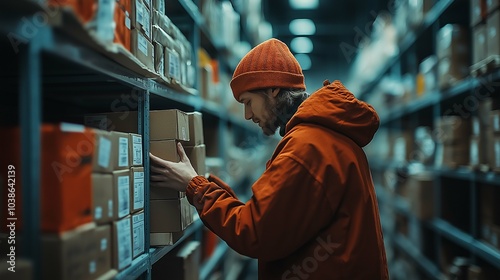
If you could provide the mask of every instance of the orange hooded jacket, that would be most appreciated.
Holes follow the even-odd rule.
[[[357,100],[339,81],[324,86],[303,102],[286,126],[286,133],[278,145],[263,174],[252,186],[253,195],[247,203],[242,203],[228,186],[214,175],[207,179],[199,175],[191,180],[187,189],[188,200],[195,206],[204,224],[224,240],[232,248],[239,253],[259,259],[259,279],[317,279],[321,280],[336,279],[388,279],[387,264],[376,196],[368,163],[362,148],[370,142],[379,126],[379,117],[371,106]]]

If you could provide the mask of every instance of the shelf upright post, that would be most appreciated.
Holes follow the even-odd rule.
[[[41,73],[41,54],[43,30],[39,30],[37,37],[19,48],[19,112],[21,140],[21,151],[22,189],[21,191],[23,200],[22,211],[23,227],[23,231],[22,235],[24,242],[22,254],[32,262],[33,268],[33,275],[38,278],[40,274],[40,250],[41,246],[40,241],[40,215],[41,209],[40,205],[41,159],[41,137],[40,132],[42,115],[41,96],[42,92]]]
[[[145,252],[149,252],[150,244],[150,205],[149,201],[150,187],[150,164],[149,157],[150,125],[149,121],[150,107],[150,98],[149,89],[145,90],[141,89],[137,90],[138,96],[138,133],[142,136],[143,150],[143,160],[145,177],[144,184],[144,210],[145,216],[144,223],[145,237],[144,244]],[[148,269],[144,279],[151,280],[151,261],[149,255],[147,259],[148,265],[147,264]]]

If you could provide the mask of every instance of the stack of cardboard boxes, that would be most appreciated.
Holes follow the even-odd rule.
[[[438,83],[440,89],[444,89],[456,84],[459,81],[468,76],[470,63],[469,62],[469,42],[469,30],[462,26],[454,24],[447,24],[438,31],[436,42],[436,53],[438,60]]]
[[[130,216],[143,215],[144,197],[144,183],[135,178],[144,177],[142,167],[142,140],[140,136],[126,133],[109,132],[74,124],[62,123],[60,124],[43,124],[41,132],[41,204],[42,256],[41,271],[43,279],[71,279],[108,278],[130,265],[134,254],[138,255],[144,252],[144,224],[140,231],[142,235],[133,235]],[[5,159],[20,168],[20,136],[18,127],[7,131],[6,137],[8,150]],[[22,210],[21,183],[15,188],[19,234],[22,229]],[[23,244],[22,240],[18,240],[20,251]],[[137,246],[132,249],[132,239]],[[21,169],[17,175],[21,177]]]
[[[470,149],[469,141],[471,134],[471,122],[470,118],[463,118],[459,116],[443,116],[435,121],[435,132],[434,134],[436,143],[435,166],[440,167],[456,168],[460,166],[465,166],[469,165],[469,154],[470,156],[469,147]]]

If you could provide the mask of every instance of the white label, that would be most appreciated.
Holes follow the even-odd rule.
[[[98,220],[102,218],[102,211],[103,213],[102,207],[98,206],[95,209],[95,211],[94,216],[96,220]]]
[[[108,200],[108,217],[111,217],[109,218],[113,217],[113,200]]]
[[[125,219],[122,221],[117,222],[117,235],[118,261],[118,265],[119,269],[123,268],[130,264],[132,260],[131,247],[132,247],[131,240],[131,226],[130,219]]]
[[[159,8],[158,6],[160,12],[163,14],[165,13],[165,1],[163,0],[158,0],[159,4]]]
[[[128,14],[125,18],[125,26],[128,27],[126,28],[130,30],[131,28],[131,20],[128,16]]]
[[[115,26],[113,18],[114,14],[114,9],[115,1],[111,0],[99,0],[98,5],[98,9],[96,17],[97,27],[97,36],[105,42],[112,42],[114,37],[114,32]]]
[[[104,239],[101,239],[100,245],[100,249],[101,251],[105,251],[108,247],[108,240],[106,238],[102,238]]]
[[[138,47],[139,51],[141,51],[146,57],[148,54],[148,42],[146,38],[141,34],[139,32],[138,37]]]
[[[184,128],[183,126],[181,129],[181,134],[182,140],[188,141],[186,130],[185,126]]]
[[[90,274],[94,274],[96,271],[96,263],[95,261],[91,261],[90,263],[89,261],[89,270]]]
[[[178,81],[180,81],[180,68],[179,70],[180,63],[178,54],[177,54],[173,52],[169,52],[169,76],[177,80]]]
[[[136,165],[142,165],[143,161],[142,160],[143,155],[142,150],[142,137],[133,135],[132,137],[133,145],[133,164]]]
[[[139,209],[144,207],[144,172],[134,172],[134,206],[133,204],[134,210]]]
[[[133,216],[133,256],[135,257],[142,253],[144,250],[144,213],[135,216]]]
[[[60,130],[63,132],[75,132],[80,133],[84,132],[85,128],[83,125],[74,124],[68,123],[61,123],[60,126]]]
[[[110,164],[111,148],[111,140],[108,139],[104,137],[100,137],[99,139],[98,162],[98,166],[105,168],[108,168]]]
[[[496,167],[500,167],[500,141],[496,141],[495,143],[495,147],[494,152],[496,160],[495,159],[496,165]]]
[[[125,216],[129,214],[130,212],[130,190],[129,177],[127,176],[122,176],[118,177],[118,215],[120,218]]]
[[[136,22],[139,24],[143,24],[143,19],[144,17],[143,12],[144,14],[142,2],[140,0],[136,0]]]
[[[151,38],[151,22],[150,24],[151,18],[151,14],[146,11],[148,10],[144,10],[143,25],[142,27],[145,32],[146,36],[149,38]]]
[[[128,138],[124,137],[120,137],[119,140],[118,162],[118,166],[121,167],[127,167],[129,164],[129,160],[128,155],[129,151],[128,144]]]

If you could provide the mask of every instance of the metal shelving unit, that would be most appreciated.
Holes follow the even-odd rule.
[[[45,87],[50,88],[51,96],[80,105],[86,110],[110,108],[109,103],[119,97],[122,92],[137,94],[138,127],[144,143],[149,143],[149,111],[153,101],[183,106],[216,117],[222,126],[235,125],[251,133],[257,133],[258,129],[250,126],[227,112],[223,106],[213,103],[205,103],[195,90],[173,85],[169,86],[154,80],[154,76],[139,67],[132,69],[110,58],[94,44],[81,42],[64,30],[64,26],[45,25],[39,27],[33,37],[19,45],[17,73],[10,74],[16,76],[18,87],[17,94],[19,126],[23,135],[22,143],[23,219],[26,230],[23,233],[25,251],[21,255],[32,261],[33,267],[33,275],[40,275],[40,180],[39,168],[41,151],[40,130],[44,108],[41,103],[48,93]],[[152,265],[188,239],[199,237],[203,224],[199,218],[185,230],[184,234],[175,245],[150,249],[149,235],[149,203],[145,203],[145,244],[146,252],[134,259],[130,266],[116,275],[115,279],[150,279],[151,275]],[[42,12],[44,1],[5,1],[0,4],[0,34],[5,35],[15,34],[22,35],[25,21],[32,19],[35,13]],[[222,51],[220,44],[209,35],[200,12],[192,0],[179,0],[180,4],[191,17],[193,33],[201,30],[204,35],[218,51]],[[229,247],[222,241],[213,256],[201,268],[205,280],[221,262]],[[149,156],[144,159],[145,176],[149,178]],[[145,201],[149,201],[149,181],[145,179]],[[9,49],[8,41],[4,35],[2,48]],[[194,35],[193,49],[197,50],[199,42]],[[143,150],[145,155],[149,154],[149,146],[144,144]],[[11,76],[1,77],[7,81],[11,80]],[[3,15],[12,9],[13,14]],[[63,15],[57,15],[70,21]],[[71,86],[78,82],[78,86]]]

